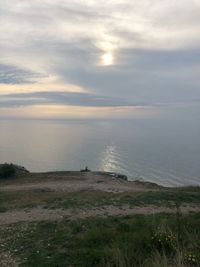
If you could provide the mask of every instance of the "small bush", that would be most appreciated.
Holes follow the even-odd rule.
[[[6,163],[0,166],[0,178],[6,178],[13,177],[16,173],[16,172],[15,168],[13,164],[8,164]]]
[[[184,259],[185,264],[186,264],[190,266],[199,266],[200,264],[200,253],[197,251],[190,251],[186,253],[185,252]]]
[[[85,169],[81,169],[80,172],[91,172],[91,171],[86,165]]]
[[[169,254],[175,252],[176,246],[176,238],[172,233],[164,232],[160,232],[155,234],[152,236],[152,242],[154,247],[160,252],[165,251],[165,253]]]

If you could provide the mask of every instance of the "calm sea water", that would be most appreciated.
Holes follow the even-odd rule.
[[[86,166],[93,170],[110,171],[126,174],[131,179],[138,179],[150,181],[169,186],[193,184],[200,184],[200,142],[199,138],[200,126],[190,120],[163,120],[157,119],[93,121],[41,121],[43,120],[27,121],[0,120],[0,162],[11,162],[22,165],[31,171],[78,170]]]

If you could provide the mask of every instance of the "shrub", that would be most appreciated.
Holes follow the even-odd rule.
[[[199,266],[200,262],[200,253],[197,251],[187,251],[189,252],[185,253],[184,257],[184,261],[187,265],[192,266]]]
[[[166,254],[175,252],[176,242],[176,238],[172,233],[166,232],[160,232],[155,234],[152,237],[152,241],[154,248],[155,246],[157,250],[160,251],[160,252],[165,251]]]
[[[16,174],[16,170],[13,164],[9,164],[5,163],[5,164],[0,165],[0,178],[7,178],[12,177]]]
[[[80,172],[90,172],[91,171],[86,165],[85,169],[81,169]]]

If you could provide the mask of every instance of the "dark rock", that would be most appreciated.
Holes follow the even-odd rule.
[[[115,178],[120,179],[127,181],[128,181],[128,177],[126,175],[115,173],[111,173],[110,175]]]

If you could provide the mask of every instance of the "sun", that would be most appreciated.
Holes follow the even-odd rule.
[[[105,66],[109,66],[114,64],[114,58],[112,54],[108,52],[102,55],[102,64]]]

